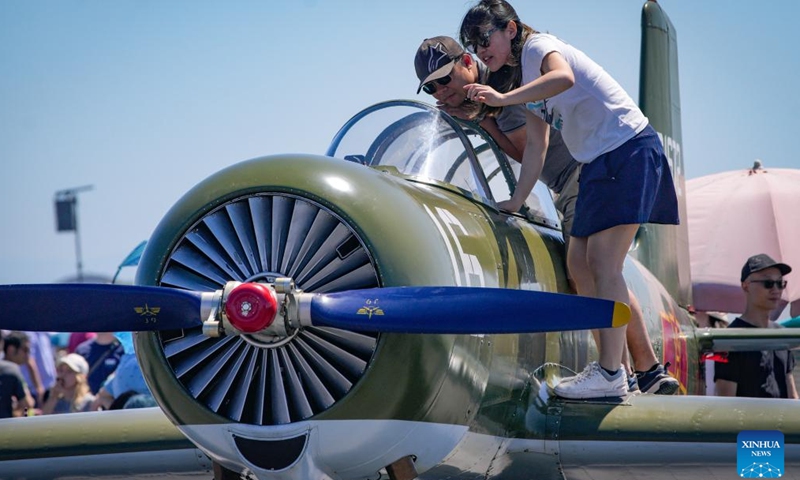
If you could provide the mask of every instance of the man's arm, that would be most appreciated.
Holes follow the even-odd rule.
[[[787,397],[791,399],[800,399],[800,397],[797,390],[795,381],[790,369],[790,371],[786,374],[787,392]],[[792,356],[792,351],[788,353]]]
[[[33,356],[29,356],[26,366],[29,372],[31,380],[33,384],[32,386],[34,390],[32,393],[37,401],[40,403],[43,402],[45,390],[43,385],[41,379],[36,361]]]
[[[94,411],[100,409],[104,410],[108,410],[110,406],[114,400],[114,396],[103,386],[98,392],[94,400],[90,406],[90,411]]]
[[[717,396],[736,396],[737,383],[729,380],[717,379],[715,382],[715,388]]]
[[[511,212],[517,212],[522,206],[538,180],[542,170],[549,140],[549,125],[530,112],[526,111],[526,144],[523,154],[522,166],[516,188],[511,199],[497,204],[501,209]]]
[[[494,117],[488,117],[480,122],[480,126],[491,136],[504,153],[515,160],[521,163],[527,139],[526,129],[524,125],[521,127],[509,132],[502,132],[499,127]]]
[[[14,416],[22,416],[27,409],[34,409],[35,403],[30,393],[27,385],[20,372],[16,381],[18,384],[15,388],[14,400],[13,404]]]

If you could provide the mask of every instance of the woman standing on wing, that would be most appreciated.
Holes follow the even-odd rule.
[[[498,107],[525,103],[527,136],[519,182],[511,199],[499,204],[503,210],[516,212],[537,182],[542,169],[550,126],[559,130],[570,153],[581,163],[580,186],[568,255],[568,264],[579,294],[627,303],[630,297],[621,271],[627,252],[640,223],[678,224],[677,202],[670,170],[659,139],[647,119],[631,98],[613,78],[582,52],[552,35],[539,33],[521,22],[513,7],[504,0],[483,0],[467,12],[461,24],[460,39],[492,72],[487,85],[471,84],[464,87],[470,100]],[[625,327],[600,330],[599,362],[592,362],[577,376],[565,379],[555,387],[555,394],[567,398],[622,397],[628,392],[627,376],[620,366],[625,340]]]

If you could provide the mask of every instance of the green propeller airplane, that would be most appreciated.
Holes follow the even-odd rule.
[[[571,295],[565,272],[564,243],[550,191],[539,184],[519,214],[506,214],[496,207],[513,192],[517,169],[478,126],[454,119],[423,103],[397,100],[373,105],[354,116],[336,135],[326,155],[281,155],[248,160],[216,173],[187,193],[166,215],[149,240],[138,267],[136,285],[0,285],[0,328],[51,331],[134,331],[138,361],[159,408],[0,419],[0,478],[135,478],[382,479],[623,479],[726,478],[736,475],[737,434],[745,430],[779,430],[784,434],[785,478],[800,478],[800,404],[790,400],[705,397],[701,353],[713,351],[780,348],[800,345],[800,336],[791,329],[761,333],[697,329],[687,308],[691,304],[687,226],[642,226],[624,267],[626,280],[642,307],[656,353],[680,384],[680,396],[634,393],[621,400],[564,400],[552,396],[552,386],[597,356],[588,329],[625,325],[631,312],[626,305]],[[675,29],[656,1],[647,1],[643,7],[640,104],[664,143],[686,219]]]

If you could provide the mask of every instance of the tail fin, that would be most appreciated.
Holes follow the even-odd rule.
[[[681,120],[676,30],[666,14],[655,0],[647,0],[642,9],[642,33],[640,75],[640,94],[639,105],[660,137],[670,164],[679,204],[680,225],[674,226],[646,224],[642,226],[637,234],[635,248],[631,254],[653,273],[681,306],[691,305],[691,286],[684,170],[682,152]]]

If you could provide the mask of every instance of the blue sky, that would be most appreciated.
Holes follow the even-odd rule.
[[[228,165],[258,156],[285,153],[324,153],[333,135],[348,118],[369,105],[394,98],[430,99],[416,94],[413,55],[423,38],[440,34],[456,35],[461,18],[472,2],[461,0],[384,2],[351,0],[278,2],[252,1],[0,0],[0,184],[0,226],[0,283],[42,283],[58,281],[76,274],[75,236],[55,231],[53,196],[59,190],[93,184],[93,189],[78,196],[83,273],[112,276],[121,260],[141,241],[147,239],[164,214],[191,186]],[[768,167],[800,168],[795,148],[800,107],[797,79],[800,69],[795,2],[719,2],[660,1],[678,30],[684,150],[687,179],[750,166],[757,157]],[[576,0],[568,2],[512,1],[524,22],[562,37],[594,58],[638,100],[641,1]]]

